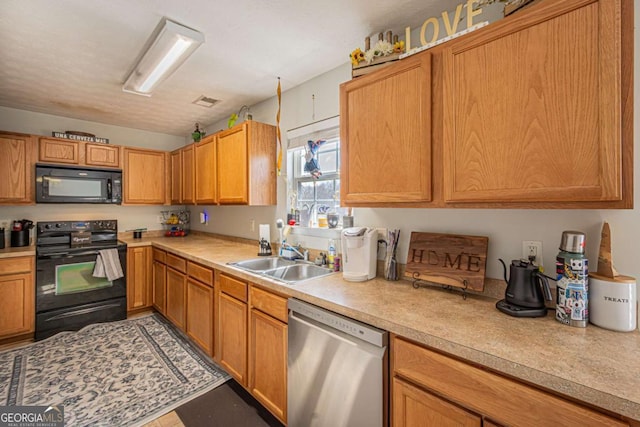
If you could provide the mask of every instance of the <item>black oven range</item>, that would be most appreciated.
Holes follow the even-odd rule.
[[[74,331],[93,323],[126,319],[126,244],[117,241],[117,220],[91,220],[89,221],[60,221],[38,222],[36,229],[36,325],[35,340],[41,340],[62,331]],[[97,262],[119,263],[122,271],[122,277],[111,272],[110,277],[94,277],[94,269]]]

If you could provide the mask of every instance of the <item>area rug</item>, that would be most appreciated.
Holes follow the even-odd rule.
[[[0,406],[26,405],[53,406],[63,404],[65,425],[74,426],[139,426],[224,383],[230,378],[160,315],[155,314],[130,320],[90,325],[77,332],[64,332],[27,346],[0,352]]]

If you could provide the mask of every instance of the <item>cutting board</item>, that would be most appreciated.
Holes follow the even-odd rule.
[[[412,232],[411,235],[405,273],[405,277],[427,281],[455,287],[466,288],[481,292],[484,288],[488,238],[489,237],[418,232]]]

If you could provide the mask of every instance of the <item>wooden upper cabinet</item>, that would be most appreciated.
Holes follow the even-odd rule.
[[[217,152],[218,161],[217,166],[218,190],[218,199],[220,204],[244,204],[248,203],[248,192],[247,131],[246,126],[244,123],[226,131],[220,133],[218,137]]]
[[[171,204],[181,204],[182,202],[182,149],[174,151],[170,153],[171,183],[170,190],[170,198]]]
[[[167,158],[166,152],[138,148],[124,147],[123,151],[124,167],[123,171],[124,191],[124,204],[164,204],[166,199],[165,188],[166,178],[165,174]]]
[[[80,156],[80,144],[76,141],[52,138],[40,138],[39,145],[39,161],[44,162],[58,163],[73,164],[77,165],[81,163]]]
[[[74,165],[80,164],[80,146],[77,141],[70,141],[62,139],[50,138],[40,138],[40,154],[37,159],[42,162],[61,163],[66,163]]]
[[[246,121],[228,130],[219,133],[217,144],[217,169],[218,203],[225,204],[273,205],[277,203],[276,196],[276,131],[274,126],[252,121]]]
[[[51,138],[41,137],[39,140],[39,154],[38,158],[39,162],[62,164],[84,165],[113,168],[120,168],[120,146],[101,143],[94,143],[56,138]]]
[[[423,53],[403,60],[377,72],[343,83],[340,88],[341,135],[341,202],[346,205],[355,204],[373,205],[409,202],[428,202],[432,199],[431,140],[431,54]]]
[[[182,159],[181,157],[182,164],[181,168],[182,174],[182,191],[181,189],[182,197],[182,204],[194,204],[196,199],[195,196],[195,144],[192,144],[182,149]]]
[[[37,155],[37,143],[36,139],[28,135],[12,134],[7,134],[1,133],[0,138],[0,204],[13,204],[34,203],[34,166]]]
[[[216,136],[212,135],[205,138],[195,145],[195,193],[196,203],[201,204],[217,204],[216,164]]]
[[[444,195],[446,202],[572,202],[621,201],[623,196],[623,135],[631,140],[630,131],[623,129],[622,99],[630,95],[631,85],[622,85],[622,25],[621,0],[567,0],[554,2],[545,2],[450,43],[443,52],[443,81]],[[632,197],[630,186],[625,196]]]
[[[120,164],[120,152],[119,154],[120,147],[117,146],[99,143],[86,143],[85,148],[85,161],[87,165],[118,168]]]

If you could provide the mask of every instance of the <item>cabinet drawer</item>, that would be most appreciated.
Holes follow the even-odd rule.
[[[285,323],[287,323],[288,318],[287,299],[276,295],[253,286],[252,285],[250,290],[251,294],[251,306]]]
[[[0,259],[0,275],[19,273],[29,273],[33,271],[34,257],[30,257],[20,257]]]
[[[430,390],[452,402],[484,415],[501,424],[518,426],[535,425],[556,425],[559,419],[565,425],[598,426],[604,425],[613,426],[623,426],[628,424],[537,389],[486,371],[395,337],[393,347],[394,373]]]
[[[221,274],[219,279],[220,283],[220,290],[225,293],[235,298],[244,302],[247,302],[247,283],[223,274]]]
[[[183,273],[186,273],[186,261],[185,259],[167,252],[166,257],[166,264]]]
[[[156,261],[167,264],[166,263],[166,255],[167,255],[165,251],[159,249],[153,248],[153,260]]]
[[[209,268],[205,267],[189,261],[187,264],[187,275],[213,288],[213,270]]]

